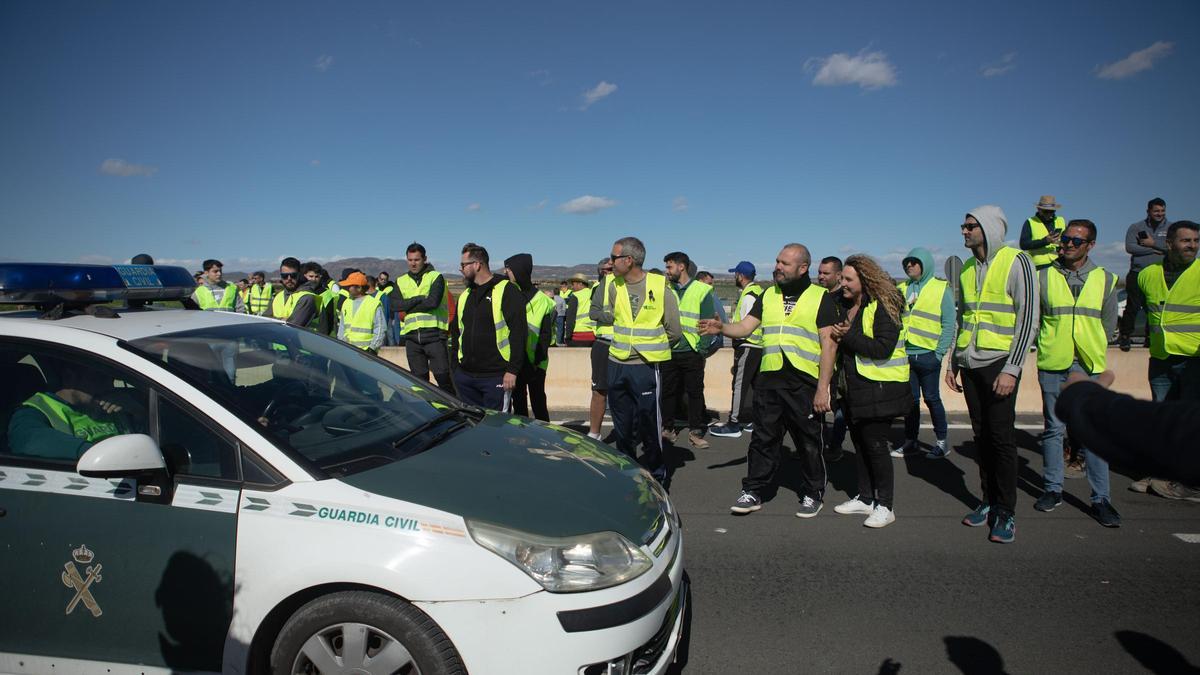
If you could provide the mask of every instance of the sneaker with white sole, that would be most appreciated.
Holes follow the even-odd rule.
[[[739,514],[747,514],[761,509],[762,501],[755,493],[743,490],[730,508],[731,512]]]
[[[859,495],[834,507],[834,511],[839,514],[871,514],[873,511],[873,505],[860,500]]]
[[[802,500],[795,515],[801,518],[810,518],[815,516],[819,513],[823,506],[823,502],[815,499],[809,496],[805,496]]]
[[[730,438],[737,438],[741,437],[742,433],[741,425],[732,422],[721,425],[714,425],[709,427],[708,433],[714,436]]]
[[[930,458],[946,458],[951,452],[946,439],[936,440],[936,446],[928,452],[926,456]]]
[[[876,504],[870,515],[864,522],[864,526],[877,529],[885,527],[895,521],[895,516],[892,510],[882,505]]]
[[[909,454],[915,453],[918,448],[918,442],[915,440],[906,440],[903,444],[892,449],[889,453],[892,458],[902,458]]]

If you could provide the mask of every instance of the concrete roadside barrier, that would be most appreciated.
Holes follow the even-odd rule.
[[[550,350],[546,389],[551,408],[558,410],[582,410],[588,407],[590,399],[590,350],[586,348],[555,348]],[[1116,377],[1113,389],[1143,399],[1151,399],[1147,378],[1148,351],[1142,347],[1125,353],[1114,347],[1108,350],[1109,369],[1113,370]],[[707,407],[724,416],[730,406],[733,349],[721,349],[707,360],[705,375],[705,399]],[[1030,353],[1018,388],[1017,409],[1019,413],[1040,414],[1042,410],[1041,395],[1037,380],[1036,353]],[[950,391],[943,384],[942,397],[947,411],[963,413],[967,410],[963,395]],[[402,347],[383,347],[380,353],[381,357],[407,368],[406,352]]]

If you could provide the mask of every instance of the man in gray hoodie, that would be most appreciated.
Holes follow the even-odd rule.
[[[963,267],[959,287],[959,332],[951,364],[944,379],[951,390],[964,393],[972,424],[982,485],[982,503],[961,521],[972,528],[991,524],[989,540],[999,543],[1011,543],[1015,537],[1015,511],[1018,459],[1014,434],[1016,391],[1024,362],[1037,335],[1039,322],[1037,282],[1032,261],[1026,253],[1003,244],[1007,229],[1005,214],[998,206],[980,206],[967,213],[961,228],[965,245],[973,254]]]

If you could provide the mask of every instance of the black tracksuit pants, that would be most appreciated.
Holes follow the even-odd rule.
[[[546,392],[545,387],[547,371],[537,367],[526,366],[518,374],[512,400],[513,414],[529,417],[529,409],[532,408],[533,413],[532,417],[542,421],[549,421]]]
[[[607,369],[608,383],[607,401],[611,412],[617,449],[629,457],[637,460],[637,444],[641,441],[643,454],[639,462],[661,482],[667,479],[667,468],[664,462],[661,431],[662,425],[659,400],[660,382],[659,365],[645,363],[636,358],[626,362],[609,361]]]
[[[693,430],[702,431],[705,427],[705,405],[703,396],[705,359],[698,351],[674,351],[670,360],[662,365],[663,392],[661,396],[662,408],[662,418],[667,429],[673,429],[680,399],[686,391],[688,427]]]
[[[983,504],[991,506],[993,513],[1003,512],[1011,515],[1015,509],[1017,487],[1018,457],[1015,435],[1015,419],[1016,391],[1002,399],[993,393],[993,386],[1007,359],[1002,360],[978,369],[962,369],[960,373],[975,440],[980,474]]]
[[[455,390],[450,368],[448,347],[446,339],[439,339],[423,344],[418,343],[416,339],[405,339],[405,348],[410,372],[419,379],[428,381],[431,369],[438,386],[444,390],[453,394]]]
[[[754,422],[753,406],[754,402],[753,381],[760,367],[763,349],[759,347],[751,347],[743,345],[734,348],[733,364],[731,369],[732,379],[731,385],[732,395],[732,400],[729,423],[749,424]]]
[[[781,459],[781,446],[785,432],[790,432],[794,441],[800,470],[801,498],[808,496],[818,501],[822,500],[826,482],[826,472],[821,450],[821,424],[812,414],[812,402],[815,395],[815,386],[801,385],[791,389],[756,389],[754,399],[754,426],[748,450],[748,473],[742,482],[743,490],[760,494],[775,482]]]

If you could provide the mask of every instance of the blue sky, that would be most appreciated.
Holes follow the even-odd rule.
[[[1064,217],[1089,217],[1100,226],[1099,260],[1123,268],[1122,236],[1153,195],[1167,199],[1169,218],[1200,220],[1199,47],[1188,39],[1200,22],[1197,2],[852,3],[570,3],[331,2],[319,3],[7,2],[0,4],[0,256],[6,259],[110,262],[144,251],[191,266],[205,257],[221,258],[231,270],[273,266],[283,255],[322,260],[346,256],[402,257],[408,241],[421,240],[442,269],[454,269],[463,241],[484,243],[496,260],[526,250],[542,265],[593,262],[621,235],[640,235],[656,263],[668,250],[687,250],[702,267],[722,271],[743,258],[768,266],[783,242],[806,242],[816,255],[870,252],[897,269],[902,252],[921,244],[941,256],[963,253],[957,226],[969,207],[995,202],[1008,213],[1011,240],[1041,193],[1057,195]]]

